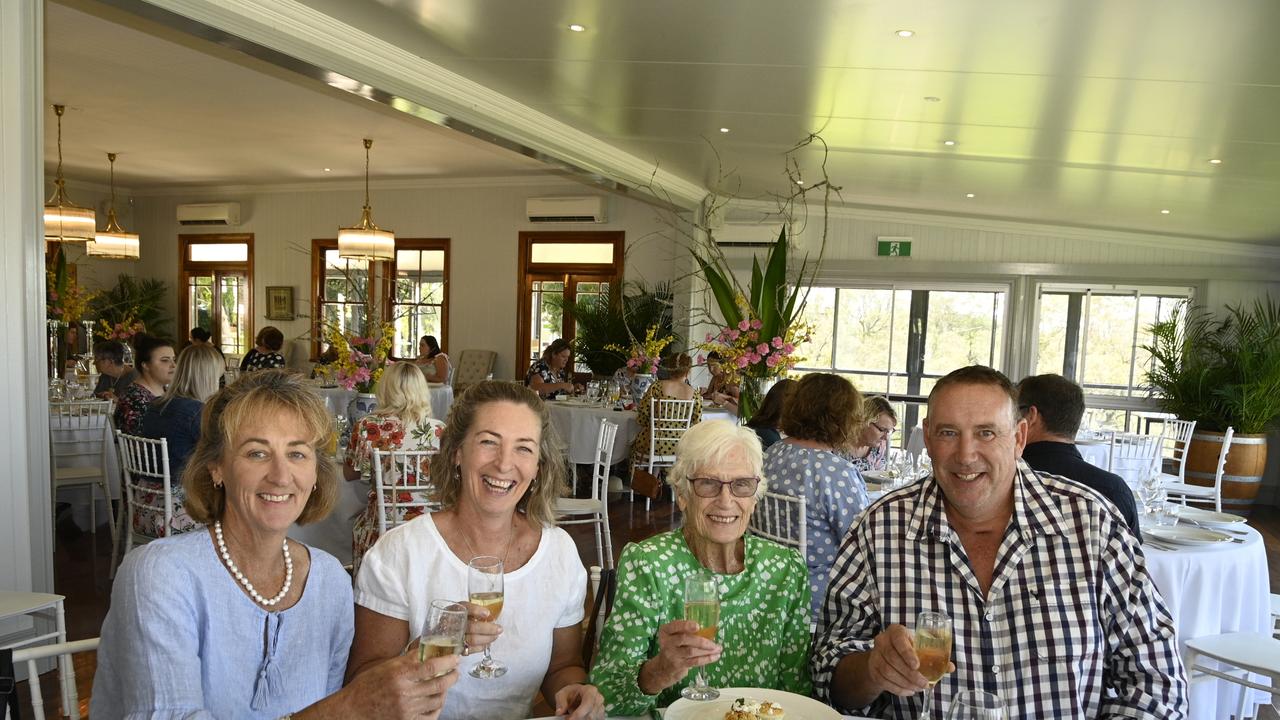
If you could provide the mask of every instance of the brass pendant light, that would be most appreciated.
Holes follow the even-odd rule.
[[[340,228],[338,238],[339,257],[347,259],[357,259],[371,261],[387,261],[395,259],[395,237],[393,231],[380,229],[372,220],[369,198],[369,154],[373,141],[367,138],[363,140],[366,151],[365,190],[365,200],[359,226]]]
[[[108,211],[106,228],[96,233],[93,241],[86,244],[86,253],[91,256],[113,259],[138,259],[140,255],[139,234],[125,232],[118,224],[115,208],[114,165],[117,155],[109,152],[107,156],[110,164],[111,203]]]
[[[87,242],[93,240],[96,229],[96,218],[93,210],[75,205],[67,196],[62,168],[62,117],[65,107],[56,103],[53,107],[57,118],[57,135],[58,163],[55,175],[55,188],[53,194],[44,207],[45,238],[47,242]]]

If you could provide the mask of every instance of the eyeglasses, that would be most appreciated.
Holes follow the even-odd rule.
[[[879,431],[883,435],[891,435],[895,432],[895,428],[891,427],[886,428],[873,421],[871,425]]]
[[[713,478],[688,478],[689,482],[695,495],[705,498],[715,498],[721,494],[723,486],[728,486],[731,494],[736,497],[749,497],[754,495],[761,479],[757,477],[749,477],[726,480],[721,480]]]

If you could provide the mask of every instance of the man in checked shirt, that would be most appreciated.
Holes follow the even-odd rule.
[[[1020,460],[1027,429],[1018,412],[1014,387],[1003,374],[980,365],[947,374],[931,390],[924,428],[935,475],[891,493],[870,506],[848,532],[833,568],[815,642],[812,667],[816,693],[838,708],[877,717],[916,719],[925,691],[932,692],[935,718],[944,717],[953,696],[962,689],[984,690],[1000,696],[1011,718],[1143,718],[1177,720],[1187,717],[1187,683],[1169,615],[1146,570],[1142,552],[1116,509],[1093,491],[1075,483],[1036,474]],[[920,611],[943,611],[954,621],[953,669],[931,690],[918,669],[910,627]]]

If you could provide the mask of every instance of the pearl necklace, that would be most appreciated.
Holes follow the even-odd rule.
[[[277,604],[290,592],[293,574],[293,565],[289,551],[287,539],[283,541],[283,551],[286,570],[284,585],[280,591],[275,597],[268,599],[264,598],[254,587],[250,581],[239,569],[229,554],[224,538],[221,522],[216,520],[214,529],[219,552],[229,570],[256,603],[269,607]]]

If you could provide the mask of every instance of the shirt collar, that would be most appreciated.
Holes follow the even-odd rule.
[[[1055,535],[1067,535],[1067,529],[1058,505],[1037,474],[1020,458],[1017,463],[1014,484],[1014,498],[1013,523],[1023,532],[1036,534]],[[918,540],[924,537],[942,537],[950,533],[950,525],[945,518],[943,496],[939,485],[932,475],[918,483],[915,511],[907,527],[907,539]]]

